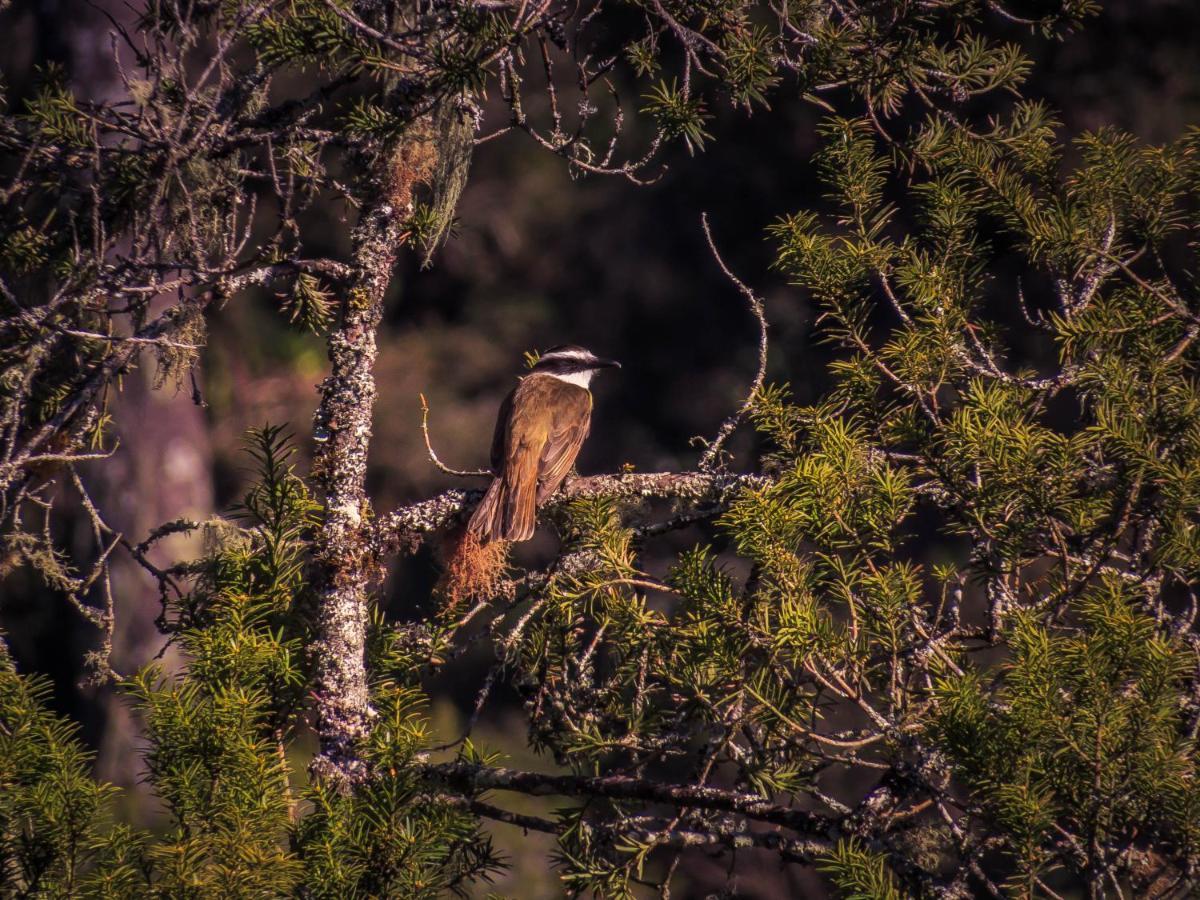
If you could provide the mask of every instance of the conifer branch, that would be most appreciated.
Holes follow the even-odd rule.
[[[786,827],[796,832],[819,838],[827,837],[834,827],[832,821],[819,814],[773,803],[755,795],[745,794],[708,787],[672,784],[621,775],[590,777],[571,775],[553,775],[457,762],[441,764],[426,764],[423,769],[424,776],[459,786],[468,791],[508,790],[535,796],[571,796],[600,797],[618,800],[634,800],[740,813],[753,820]]]

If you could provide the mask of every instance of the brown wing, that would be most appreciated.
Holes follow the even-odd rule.
[[[482,543],[525,540],[532,536],[536,523],[536,488],[537,464],[545,437],[538,434],[549,430],[538,426],[537,418],[529,414],[539,404],[528,404],[528,391],[523,380],[504,400],[498,413],[491,450],[491,461],[494,477],[483,499],[472,515],[468,528]],[[517,404],[515,397],[524,390],[523,401]],[[514,417],[512,411],[515,404],[520,412]]]
[[[532,447],[522,446],[509,462],[509,468],[504,481],[505,492],[503,503],[503,539],[511,541],[525,541],[532,537],[536,527],[537,473],[537,457]]]
[[[505,523],[509,492],[505,477],[505,455],[508,421],[517,387],[505,397],[498,412],[491,449],[490,461],[494,477],[486,493],[470,519],[468,529],[483,544],[507,539]]]
[[[529,539],[535,530],[539,461],[551,431],[552,417],[547,413],[552,407],[550,377],[533,375],[524,377],[508,403],[510,411],[504,414],[502,421],[507,421],[508,426],[504,435],[502,459],[499,470],[504,482],[502,518],[502,531],[504,540],[521,541]]]
[[[559,381],[561,386],[555,407],[558,412],[553,421],[549,435],[541,454],[538,480],[537,503],[541,504],[557,490],[574,464],[582,444],[589,432],[592,403],[592,396],[588,390]]]

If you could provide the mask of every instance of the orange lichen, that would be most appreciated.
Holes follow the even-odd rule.
[[[419,186],[428,186],[438,163],[438,155],[433,132],[428,119],[422,119],[412,125],[405,136],[399,143],[392,155],[389,176],[389,199],[396,208],[404,213],[412,211],[415,189]]]
[[[434,590],[444,599],[444,611],[452,611],[466,601],[486,599],[501,592],[508,561],[508,542],[497,541],[484,544],[465,527],[457,527],[447,534],[442,544],[443,572]]]

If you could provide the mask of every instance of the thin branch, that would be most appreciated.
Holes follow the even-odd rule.
[[[826,838],[835,823],[824,815],[774,803],[754,794],[747,794],[710,787],[674,784],[622,775],[593,777],[545,774],[458,762],[421,765],[424,776],[475,791],[506,790],[534,796],[584,796],[680,805],[738,813],[754,820],[786,827],[800,833]]]
[[[453,469],[447,466],[440,460],[432,446],[428,426],[429,409],[425,395],[422,393],[418,395],[421,402],[422,418],[421,426],[425,444],[429,458],[437,469],[446,474],[458,477],[477,477],[481,476],[488,477],[493,476],[494,473],[487,469],[480,469],[472,471],[464,471]]]
[[[739,409],[722,424],[716,436],[708,445],[699,462],[699,468],[703,471],[710,471],[719,465],[723,446],[730,436],[747,416],[763,386],[768,362],[768,324],[766,320],[763,301],[744,283],[734,275],[722,258],[717,248],[710,229],[707,212],[701,214],[702,229],[713,257],[720,269],[745,298],[759,326],[758,367],[749,392]]]

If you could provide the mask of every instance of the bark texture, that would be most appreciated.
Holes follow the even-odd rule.
[[[374,714],[370,701],[364,655],[367,619],[367,591],[373,565],[365,551],[364,524],[370,518],[370,502],[366,492],[367,461],[376,391],[373,369],[377,353],[376,333],[382,317],[383,302],[399,246],[402,216],[390,206],[382,203],[365,209],[353,235],[354,267],[340,325],[328,338],[331,372],[321,385],[321,400],[314,417],[315,473],[323,494],[325,522],[316,539],[317,578],[319,583],[316,717],[321,749],[313,764],[314,774],[350,785],[366,773],[354,749]]]

